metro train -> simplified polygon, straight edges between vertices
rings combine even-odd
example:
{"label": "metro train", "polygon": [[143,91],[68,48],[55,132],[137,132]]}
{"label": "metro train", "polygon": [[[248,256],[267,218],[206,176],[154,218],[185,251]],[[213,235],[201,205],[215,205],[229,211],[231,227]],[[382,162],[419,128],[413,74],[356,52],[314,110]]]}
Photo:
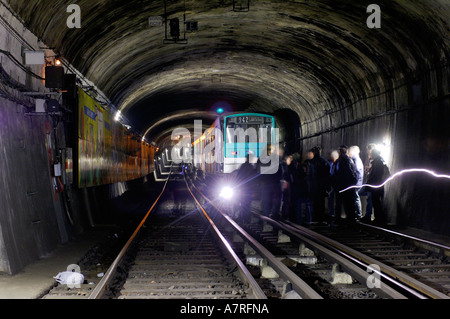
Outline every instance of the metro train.
{"label": "metro train", "polygon": [[219,116],[211,126],[202,136],[197,138],[193,144],[193,164],[196,170],[199,170],[206,175],[233,175],[247,159],[254,167],[259,159],[270,154],[272,147],[277,143],[276,124],[274,116],[257,113],[231,113]]}
{"label": "metro train", "polygon": [[76,178],[75,182],[79,188],[86,188],[96,186],[119,183],[143,177],[153,172],[156,147],[141,140],[142,139],[129,131],[119,122],[113,120],[112,110],[103,106],[82,89],[78,87],[78,143],[77,154],[78,160],[75,166]]}

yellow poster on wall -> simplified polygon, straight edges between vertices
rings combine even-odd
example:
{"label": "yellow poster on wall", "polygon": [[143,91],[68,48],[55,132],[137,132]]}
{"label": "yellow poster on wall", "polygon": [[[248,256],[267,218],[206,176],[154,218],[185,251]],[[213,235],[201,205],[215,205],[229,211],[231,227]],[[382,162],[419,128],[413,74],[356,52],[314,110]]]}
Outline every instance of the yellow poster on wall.
{"label": "yellow poster on wall", "polygon": [[121,182],[138,178],[147,175],[153,167],[147,164],[148,163],[153,163],[153,156],[154,152],[141,150],[141,148],[150,150],[154,147],[142,141],[133,134],[131,134],[119,123],[112,120],[113,116],[110,110],[103,107],[91,97],[81,89],[79,89],[78,117],[79,121],[78,130],[78,186],[82,188]]}
{"label": "yellow poster on wall", "polygon": [[[103,129],[103,108],[93,99],[82,90],[79,88],[79,137],[80,141],[79,150],[79,185],[82,187],[90,187],[99,184],[99,173],[98,169],[99,151],[101,151],[102,141],[98,139],[104,137],[99,134],[99,131],[103,134],[104,130]],[[99,130],[99,113],[102,122],[100,123],[102,126]]]}

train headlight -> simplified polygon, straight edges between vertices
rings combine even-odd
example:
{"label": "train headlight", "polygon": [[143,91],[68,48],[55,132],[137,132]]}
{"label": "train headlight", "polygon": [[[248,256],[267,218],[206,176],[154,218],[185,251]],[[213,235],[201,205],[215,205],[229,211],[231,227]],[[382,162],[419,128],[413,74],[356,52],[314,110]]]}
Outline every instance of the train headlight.
{"label": "train headlight", "polygon": [[231,187],[227,186],[226,186],[222,188],[220,193],[219,196],[224,199],[231,199],[233,197],[234,193],[233,189]]}

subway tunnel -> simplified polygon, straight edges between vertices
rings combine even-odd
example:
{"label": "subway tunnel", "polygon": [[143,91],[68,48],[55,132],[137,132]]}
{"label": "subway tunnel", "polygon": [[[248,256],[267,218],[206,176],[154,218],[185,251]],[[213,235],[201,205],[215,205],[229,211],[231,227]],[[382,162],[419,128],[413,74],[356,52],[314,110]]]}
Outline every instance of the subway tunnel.
{"label": "subway tunnel", "polygon": [[[17,0],[1,0],[1,42],[0,133],[1,160],[0,273],[15,274],[36,260],[51,253],[58,244],[65,243],[87,230],[142,214],[148,207],[160,186],[154,179],[152,163],[146,162],[147,169],[118,180],[111,171],[96,184],[77,184],[80,167],[78,105],[70,94],[71,90],[82,90],[126,126],[125,132],[140,144],[141,140],[155,153],[173,145],[172,132],[181,126],[193,133],[194,121],[201,120],[204,131],[217,119],[219,107],[226,112],[264,113],[274,115],[281,132],[280,141],[288,154],[296,153],[304,159],[307,150],[319,144],[324,156],[341,145],[359,145],[362,159],[367,157],[366,146],[371,143],[383,145],[385,159],[392,173],[413,168],[422,168],[444,175],[450,173],[450,66],[450,7],[448,1],[353,1],[349,0],[285,1],[149,1],[139,0],[117,1],[77,1],[74,9],[71,1]],[[450,214],[448,204],[450,185],[448,179],[421,173],[412,173],[393,180],[387,187],[384,200],[390,224],[416,228],[438,235],[450,235]],[[51,79],[44,67],[52,65],[60,59],[65,74],[76,74],[72,87],[49,88],[44,84]],[[73,182],[55,178],[54,165],[64,159],[66,149],[73,149]],[[64,117],[35,114],[36,100],[59,100]],[[25,55],[31,53],[44,53],[46,61],[39,65],[26,64]],[[177,18],[179,25],[179,36],[170,22]],[[111,156],[106,162],[118,161],[118,157]],[[114,118],[104,119],[113,124]]]}

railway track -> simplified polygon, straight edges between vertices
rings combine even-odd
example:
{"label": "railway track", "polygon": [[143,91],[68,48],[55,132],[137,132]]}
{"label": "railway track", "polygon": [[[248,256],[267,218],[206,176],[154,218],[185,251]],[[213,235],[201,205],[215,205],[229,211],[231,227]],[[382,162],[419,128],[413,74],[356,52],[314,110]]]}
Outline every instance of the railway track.
{"label": "railway track", "polygon": [[249,294],[248,288],[235,273],[236,267],[227,257],[208,226],[194,208],[184,216],[171,217],[165,212],[158,211],[149,221],[149,226],[145,228],[137,245],[138,246],[136,256],[128,273],[128,277],[119,293],[118,299],[160,298],[193,299],[201,298],[228,299],[237,299],[246,298]]}
{"label": "railway track", "polygon": [[[207,214],[196,206],[194,197],[185,199],[191,195],[184,189],[183,212],[170,210],[175,207],[168,193],[170,174],[162,191],[131,237],[122,249],[100,282],[84,296],[89,299],[209,299],[237,299],[252,298],[265,299],[266,297],[250,273],[228,244]],[[178,189],[178,199],[180,201],[180,193]]]}
{"label": "railway track", "polygon": [[[337,229],[326,227],[317,228],[317,232],[297,225],[287,221],[276,221],[262,215],[257,211],[253,211],[253,216],[261,220],[245,225],[246,230],[259,239],[261,243],[267,247],[271,247],[272,252],[282,258],[287,258],[297,262],[294,268],[298,275],[313,286],[323,286],[316,291],[326,298],[386,298],[403,299],[407,298],[432,299],[449,299],[449,266],[447,258],[450,254],[448,248],[442,245],[404,236],[399,240],[400,234],[381,235],[374,236],[373,232],[362,231],[360,227],[345,227]],[[334,278],[336,274],[343,279],[344,284]],[[304,273],[297,272],[298,268],[302,268]],[[215,205],[204,196],[211,206]],[[334,237],[329,239],[325,234]],[[311,280],[306,274],[310,274]]]}
{"label": "railway track", "polygon": [[323,246],[293,232],[283,234],[277,222],[261,215],[255,215],[251,222],[241,227],[230,217],[205,196],[194,184],[193,186],[199,196],[203,198],[203,206],[216,211],[234,227],[229,227],[228,240],[232,241],[234,237],[242,237],[241,244],[245,247],[241,250],[248,252],[243,258],[250,264],[259,265],[264,277],[264,272],[269,273],[265,275],[275,281],[280,278],[284,280],[283,291],[279,292],[282,296],[289,292],[291,298],[336,299],[371,299],[386,298],[405,299],[404,295],[387,286],[368,288],[365,283],[372,277],[369,273],[348,260]]}
{"label": "railway track", "polygon": [[[362,262],[377,264],[385,273],[397,278],[415,290],[422,294],[422,298],[450,298],[450,264],[448,259],[450,255],[450,247],[437,243],[379,227],[361,224],[350,227],[340,227],[336,228],[322,227],[314,227],[315,232],[327,237],[327,242],[335,247],[339,247]],[[311,231],[303,228],[303,231],[315,235]]]}
{"label": "railway track", "polygon": [[[201,214],[195,204],[195,197],[184,201],[184,213],[175,213],[165,210],[163,205],[154,207],[154,211],[148,219],[143,221],[136,231],[139,235],[134,238],[130,239],[130,243],[117,258],[115,263],[110,268],[109,273],[88,298],[92,299],[107,298],[132,299],[227,299],[265,298],[264,294],[253,280],[252,276],[230,248],[226,246],[226,241],[220,239],[220,232],[206,214]],[[166,204],[168,199],[163,197],[162,202]],[[186,189],[184,195],[189,196]]]}
{"label": "railway track", "polygon": [[59,290],[61,297],[98,299],[103,298],[134,299],[264,299],[268,298],[281,299],[365,299],[448,298],[448,263],[438,255],[410,249],[405,244],[360,230],[317,228],[318,232],[284,221],[275,221],[254,211],[250,222],[240,225],[220,209],[186,177],[184,213],[173,213],[166,208],[171,206],[166,190],[169,178],[157,199],[112,264],[100,282],[93,286],[82,285],[81,290],[66,290],[66,295]]}
{"label": "railway track", "polygon": [[[354,265],[373,274],[370,277],[365,279],[361,277],[357,280],[362,283],[365,282],[369,286],[379,286],[376,288],[386,288],[391,287],[392,291],[396,291],[398,295],[390,293],[384,297],[399,298],[442,299],[450,299],[445,287],[440,287],[418,276],[411,276],[410,265],[414,262],[414,258],[427,255],[422,255],[416,250],[409,248],[402,244],[377,240],[363,247],[369,247],[368,250],[360,251],[354,248],[360,248],[359,243],[359,239],[354,242],[356,233],[358,228],[346,227],[340,229],[339,233],[352,238],[350,242],[344,243],[342,238],[332,239],[316,231],[299,226],[287,221],[273,221],[264,216],[260,217],[276,226],[278,230],[282,230],[294,238],[300,238],[310,242],[310,247],[317,247],[314,250],[317,255],[327,256],[339,263],[352,277],[357,278]],[[433,273],[447,268],[444,256],[440,258],[427,256],[428,266],[417,268],[424,269]],[[403,254],[395,257],[400,264],[386,263],[385,256],[391,254],[395,255],[396,253]],[[369,254],[371,251],[382,253],[377,256]],[[321,231],[326,232],[330,228],[321,227]],[[343,262],[347,263],[351,262],[354,266],[341,264]],[[431,267],[434,262],[437,267],[435,268]],[[337,256],[333,257],[329,254],[334,254]],[[412,255],[404,255],[405,252]],[[417,267],[411,267],[413,270]]]}

